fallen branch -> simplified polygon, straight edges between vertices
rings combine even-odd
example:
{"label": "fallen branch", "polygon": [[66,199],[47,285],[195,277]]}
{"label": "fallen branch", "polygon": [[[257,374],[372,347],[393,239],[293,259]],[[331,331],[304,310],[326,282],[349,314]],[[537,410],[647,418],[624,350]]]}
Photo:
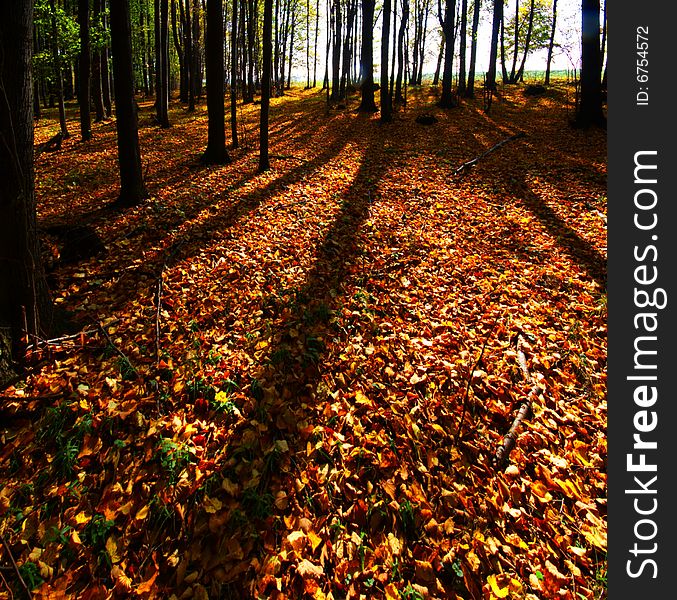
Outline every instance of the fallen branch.
{"label": "fallen branch", "polygon": [[160,357],[160,324],[162,300],[164,266],[157,279],[156,300],[155,330],[156,359],[156,363],[159,363]]}
{"label": "fallen branch", "polygon": [[7,542],[2,534],[0,534],[0,540],[6,551],[12,564],[12,566],[21,585],[26,594],[27,598],[30,600],[32,599],[32,595],[30,590],[26,584],[22,576],[19,568],[16,562],[9,546]]}
{"label": "fallen branch", "polygon": [[26,347],[26,351],[37,350],[43,347],[53,345],[58,345],[63,342],[73,340],[96,333],[97,329],[89,329],[77,333],[49,339],[39,339],[36,344],[30,344]]}
{"label": "fallen branch", "polygon": [[137,379],[140,380],[142,379],[140,374],[137,370],[133,365],[128,357],[116,346],[111,338],[102,325],[98,322],[96,322],[98,329],[103,335],[106,339],[108,343],[118,355],[127,365]]}
{"label": "fallen branch", "polygon": [[474,166],[478,161],[492,153],[499,148],[505,144],[511,141],[522,138],[526,137],[526,134],[523,132],[519,132],[499,142],[478,156],[469,161],[463,163],[460,167],[455,170],[453,174],[456,175]]}
{"label": "fallen branch", "polygon": [[[541,388],[538,384],[534,383],[531,388],[527,397],[521,404],[517,414],[509,430],[505,436],[502,444],[498,449],[494,458],[493,463],[496,468],[501,468],[507,463],[510,453],[514,447],[518,436],[518,431],[522,423],[530,413],[533,399],[539,395]],[[518,337],[517,345],[518,361],[524,377],[528,382],[532,380],[527,367],[525,354],[522,349],[524,340],[521,334]]]}

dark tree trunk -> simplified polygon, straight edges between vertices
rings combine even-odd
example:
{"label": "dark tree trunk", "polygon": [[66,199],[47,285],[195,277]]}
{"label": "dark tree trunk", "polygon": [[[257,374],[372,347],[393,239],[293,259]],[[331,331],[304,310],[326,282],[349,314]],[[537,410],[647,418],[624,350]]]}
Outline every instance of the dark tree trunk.
{"label": "dark tree trunk", "polygon": [[581,70],[581,91],[580,100],[576,117],[576,125],[583,127],[594,125],[605,126],[606,122],[602,109],[601,69],[600,28],[600,0],[582,0],[582,47]]}
{"label": "dark tree trunk", "polygon": [[186,70],[185,59],[182,45],[178,31],[176,0],[172,0],[171,5],[171,14],[172,36],[179,64],[179,98],[180,102],[187,102],[188,97],[187,93],[186,78]]}
{"label": "dark tree trunk", "polygon": [[331,100],[336,102],[340,97],[340,68],[341,64],[342,30],[341,9],[340,0],[332,0],[335,28],[334,27],[332,61],[332,81]]}
{"label": "dark tree trunk", "polygon": [[80,119],[81,139],[84,141],[91,139],[91,117],[90,113],[91,97],[91,67],[89,9],[89,0],[78,0],[78,22],[80,31],[79,35],[80,39],[80,49],[78,61],[79,77],[78,96],[78,100],[80,112]]}
{"label": "dark tree trunk", "polygon": [[[0,177],[0,335],[9,330],[9,340],[0,340],[3,344],[11,342],[14,359],[20,359],[23,334],[44,336],[52,327],[52,305],[41,262],[34,193],[32,85],[33,0],[14,0],[0,4],[0,36],[3,56],[0,62],[0,80],[4,88],[0,105]],[[5,355],[5,367],[9,366],[9,357]],[[25,321],[28,331],[24,331],[24,314]]]}
{"label": "dark tree trunk", "polygon": [[553,0],[552,19],[551,29],[548,50],[546,66],[545,79],[545,85],[550,85],[550,74],[556,28],[557,12],[557,0]]}
{"label": "dark tree trunk", "polygon": [[249,18],[247,22],[247,47],[248,67],[247,76],[246,97],[242,100],[245,102],[253,102],[255,93],[254,71],[255,63],[255,59],[254,50],[256,38],[256,31],[255,27],[256,23],[256,16],[258,13],[258,3],[254,0],[249,0]]}
{"label": "dark tree trunk", "polygon": [[516,75],[516,81],[522,81],[525,67],[526,59],[530,49],[531,39],[533,31],[533,25],[535,9],[535,0],[531,0],[530,5],[530,9],[528,27],[525,41],[525,45],[523,57],[520,66]]}
{"label": "dark tree trunk", "polygon": [[56,20],[56,15],[55,0],[50,0],[52,39],[52,52],[55,72],[57,83],[57,94],[60,129],[63,139],[70,137],[67,127],[65,115],[64,95],[63,74],[62,64],[60,56],[59,46],[58,31]]}
{"label": "dark tree trunk", "polygon": [[395,102],[400,103],[404,103],[404,97],[402,92],[402,88],[405,64],[405,54],[406,50],[405,45],[405,35],[408,22],[409,12],[409,0],[403,0],[403,11],[398,34],[398,67],[395,88]]}
{"label": "dark tree trunk", "polygon": [[452,86],[454,43],[454,15],[455,5],[453,0],[446,0],[445,5],[445,11],[443,25],[444,34],[446,45],[444,59],[444,63],[442,81],[442,92],[439,104],[441,108],[450,108],[457,105],[452,93]]}
{"label": "dark tree trunk", "polygon": [[361,112],[376,112],[377,108],[375,103],[373,70],[374,72],[373,57],[373,32],[375,4],[375,0],[362,0],[362,11],[363,9],[362,21],[361,69],[362,76],[361,89],[361,103],[358,109]]}
{"label": "dark tree trunk", "polygon": [[380,97],[381,113],[380,118],[381,122],[390,122],[392,119],[392,112],[391,97],[389,92],[388,77],[389,39],[390,41],[390,21],[392,9],[391,4],[391,0],[384,0],[383,13],[382,42],[381,40],[381,66],[380,89]]}
{"label": "dark tree trunk", "polygon": [[488,69],[486,79],[486,84],[492,92],[496,90],[496,78],[498,50],[499,33],[503,16],[503,0],[494,0],[493,10],[492,33],[490,49],[490,56]]}
{"label": "dark tree trunk", "polygon": [[442,33],[436,66],[436,68],[433,79],[432,85],[436,87],[439,83],[439,78],[444,51],[446,45],[446,41],[445,36],[443,31]]}
{"label": "dark tree trunk", "polygon": [[296,15],[295,8],[296,5],[294,3],[294,13],[292,14],[291,21],[290,43],[289,47],[288,68],[287,81],[286,88],[290,90],[291,84],[291,74],[293,62],[294,41],[295,33],[295,29],[297,17]]}
{"label": "dark tree trunk", "polygon": [[316,17],[315,28],[314,51],[314,57],[313,78],[313,82],[312,87],[315,88],[316,86],[317,62],[318,34],[319,36],[319,0],[316,0]]}
{"label": "dark tree trunk", "polygon": [[266,171],[270,168],[269,157],[269,151],[268,126],[272,71],[272,4],[273,0],[264,0],[263,29],[262,35],[263,57],[261,88],[260,134],[260,146],[259,171]]}
{"label": "dark tree trunk", "polygon": [[231,36],[231,62],[230,66],[231,70],[230,93],[230,113],[232,148],[238,148],[237,121],[237,84],[238,62],[237,58],[238,46],[238,4],[239,0],[232,0],[233,4],[232,11]]}
{"label": "dark tree trunk", "polygon": [[116,204],[122,208],[137,205],[148,196],[143,180],[136,111],[134,97],[134,87],[129,0],[116,0],[110,4],[111,43],[113,56],[113,64],[118,154],[121,188]]}
{"label": "dark tree trunk", "polygon": [[469,68],[468,73],[468,77],[465,94],[466,97],[470,98],[474,98],[474,90],[475,74],[477,50],[477,35],[479,23],[480,9],[480,0],[475,0],[473,14],[473,19],[471,37],[471,51]]}
{"label": "dark tree trunk", "polygon": [[169,35],[168,22],[169,18],[168,11],[168,0],[160,0],[160,10],[161,8],[160,21],[161,73],[161,90],[158,94],[161,102],[161,108],[160,123],[161,127],[166,128],[170,126],[168,115],[169,95]]}
{"label": "dark tree trunk", "polygon": [[223,5],[222,0],[207,0],[206,58],[207,98],[208,120],[208,138],[207,147],[200,160],[206,164],[225,164],[231,162],[226,148],[225,129],[224,85],[224,38]]}
{"label": "dark tree trunk", "polygon": [[459,67],[458,92],[459,96],[465,94],[466,88],[466,57],[467,35],[467,0],[462,0],[461,11],[460,43],[459,52]]}
{"label": "dark tree trunk", "polygon": [[354,14],[357,7],[355,2],[349,2],[347,7],[346,22],[346,31],[343,42],[342,61],[341,78],[339,92],[339,98],[343,100],[346,96],[346,89],[350,79],[350,65],[351,59],[350,48],[350,44],[352,36],[352,30],[354,23]]}
{"label": "dark tree trunk", "polygon": [[195,70],[195,66],[196,62],[194,58],[192,24],[191,17],[195,17],[191,13],[190,0],[185,0],[185,57],[187,73],[188,97],[188,111],[191,112],[195,110],[195,91],[196,87],[194,81],[196,75]]}
{"label": "dark tree trunk", "polygon": [[517,60],[519,45],[519,31],[520,27],[519,16],[519,0],[515,0],[515,18],[514,16],[515,23],[513,45],[513,51],[512,64],[509,79],[508,77],[508,82],[512,84],[517,82],[516,72],[517,64]]}
{"label": "dark tree trunk", "polygon": [[[91,92],[95,109],[95,121],[102,121],[105,117],[105,109],[103,99],[101,72],[101,60],[102,58],[101,49],[97,49],[93,56],[92,65],[92,81]],[[99,26],[102,22],[101,14],[102,8],[101,4],[102,0],[94,0],[94,17],[95,21]]]}

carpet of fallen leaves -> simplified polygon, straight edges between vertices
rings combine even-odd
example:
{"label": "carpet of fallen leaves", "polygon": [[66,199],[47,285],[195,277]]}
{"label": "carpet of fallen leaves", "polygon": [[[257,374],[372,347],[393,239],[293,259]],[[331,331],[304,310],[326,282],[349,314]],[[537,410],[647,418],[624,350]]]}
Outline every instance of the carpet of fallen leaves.
{"label": "carpet of fallen leaves", "polygon": [[[70,137],[60,151],[43,153],[36,162],[40,228],[88,223],[100,235],[108,252],[81,261],[59,261],[59,237],[44,235],[54,299],[81,334],[39,345],[26,378],[2,392],[0,463],[1,597],[22,597],[18,571],[35,598],[383,598],[388,600],[525,598],[596,599],[606,595],[606,133],[569,128],[573,88],[562,83],[541,97],[526,97],[522,87],[506,88],[486,115],[480,98],[444,112],[435,107],[435,90],[417,89],[389,125],[354,111],[358,98],[328,111],[319,90],[294,90],[271,103],[271,171],[257,174],[258,105],[238,108],[240,145],[228,166],[204,167],[197,160],[206,143],[206,110],[172,105],[170,130],[154,126],[152,100],[140,101],[140,135],[149,201],[120,213],[107,208],[118,190],[114,121],[96,123],[91,142],[79,142],[76,107],[69,106]],[[531,406],[506,465],[494,465],[496,454],[520,408],[529,398]],[[456,175],[457,167],[517,132],[525,133]],[[36,126],[36,144],[57,131],[52,112]],[[414,121],[419,114],[434,114],[439,122],[427,127]]]}

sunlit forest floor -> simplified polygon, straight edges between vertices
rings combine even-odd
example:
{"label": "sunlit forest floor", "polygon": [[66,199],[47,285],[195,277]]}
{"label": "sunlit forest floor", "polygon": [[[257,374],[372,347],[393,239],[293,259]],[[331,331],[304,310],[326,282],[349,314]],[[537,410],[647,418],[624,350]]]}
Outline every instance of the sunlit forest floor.
{"label": "sunlit forest floor", "polygon": [[[18,571],[35,598],[382,598],[390,600],[527,598],[596,599],[606,596],[606,134],[569,128],[574,88],[560,83],[538,98],[525,96],[523,86],[506,87],[485,115],[482,96],[447,111],[435,108],[436,90],[409,90],[408,102],[389,125],[355,111],[360,98],[354,92],[344,108],[327,109],[322,91],[294,89],[271,103],[271,171],[258,175],[258,104],[238,108],[240,148],[231,151],[232,165],[205,168],[197,161],[206,144],[207,118],[204,102],[191,114],[173,100],[168,130],[155,127],[151,100],[140,99],[139,121],[144,173],[151,199],[122,213],[108,209],[118,190],[114,121],[95,123],[91,142],[80,142],[76,108],[69,107],[70,140],[36,159],[36,194],[53,298],[79,335],[37,345],[28,376],[3,391],[0,407],[0,558],[0,598],[23,597]],[[61,261],[59,227],[84,224],[97,231],[108,251],[85,260]],[[497,453],[525,401],[532,408],[517,428],[516,444],[505,464],[496,463]],[[36,144],[57,132],[56,113],[50,110],[36,125]],[[458,173],[457,168],[513,134],[525,133]],[[414,122],[420,114],[434,114],[438,122],[428,127]]]}

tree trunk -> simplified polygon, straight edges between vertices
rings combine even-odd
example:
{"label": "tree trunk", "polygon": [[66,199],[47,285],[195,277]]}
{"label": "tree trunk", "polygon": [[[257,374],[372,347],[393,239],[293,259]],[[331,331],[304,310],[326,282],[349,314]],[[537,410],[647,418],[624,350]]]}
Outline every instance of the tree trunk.
{"label": "tree trunk", "polygon": [[67,127],[65,115],[64,92],[62,66],[60,55],[59,46],[58,31],[56,19],[56,9],[54,0],[50,0],[51,21],[52,35],[52,52],[55,72],[57,83],[57,95],[60,129],[63,139],[70,137]]}
{"label": "tree trunk", "polygon": [[535,8],[535,0],[531,0],[530,5],[530,9],[528,27],[525,41],[525,45],[523,57],[520,66],[516,75],[516,81],[522,81],[525,67],[526,59],[530,49],[531,39],[533,31],[533,27]]}
{"label": "tree trunk", "polygon": [[479,23],[480,9],[480,0],[475,0],[473,14],[473,19],[471,37],[471,51],[469,68],[468,73],[468,77],[465,94],[466,97],[470,98],[474,98],[474,91],[475,73],[477,50],[477,35]]}
{"label": "tree trunk", "polygon": [[317,62],[317,49],[318,45],[319,25],[319,0],[316,0],[316,15],[315,28],[314,51],[314,57],[313,78],[313,82],[312,87],[315,88],[316,86]]}
{"label": "tree trunk", "polygon": [[[101,49],[97,49],[93,56],[92,67],[92,78],[91,95],[92,93],[95,109],[95,122],[102,121],[105,117],[105,109],[103,101],[101,70]],[[101,0],[94,0],[94,15],[95,21],[99,26],[101,23]]]}
{"label": "tree trunk", "polygon": [[513,45],[514,43],[512,63],[509,79],[509,83],[513,84],[517,82],[516,72],[518,51],[519,47],[519,31],[520,27],[519,10],[519,0],[515,0],[514,34]]}
{"label": "tree trunk", "polygon": [[461,11],[461,17],[459,59],[459,67],[458,92],[459,96],[465,94],[466,88],[466,57],[467,35],[467,0],[462,0]]}
{"label": "tree trunk", "polygon": [[600,0],[582,0],[582,33],[581,82],[581,95],[576,120],[576,124],[581,127],[585,127],[593,125],[605,126],[606,122],[602,109],[601,68],[600,34]]}
{"label": "tree trunk", "polygon": [[450,108],[456,106],[456,102],[453,97],[452,92],[452,86],[454,43],[453,35],[454,33],[454,15],[455,5],[453,0],[446,0],[445,5],[445,11],[443,24],[444,34],[446,45],[442,81],[442,92],[439,104],[441,108]]}
{"label": "tree trunk", "polygon": [[439,83],[439,78],[443,56],[444,56],[444,51],[446,43],[444,32],[442,32],[440,43],[440,47],[439,49],[438,56],[436,64],[436,68],[433,79],[432,85],[436,87]]}
{"label": "tree trunk", "polygon": [[188,111],[192,113],[195,109],[195,88],[194,79],[196,75],[195,70],[195,62],[194,57],[191,13],[190,0],[185,0],[185,56],[187,72],[188,98]]}
{"label": "tree trunk", "polygon": [[263,65],[262,70],[261,93],[260,130],[260,144],[259,171],[266,171],[270,168],[269,157],[269,151],[268,128],[272,70],[272,4],[273,0],[264,0],[263,29],[262,35],[263,55]]}
{"label": "tree trunk", "polygon": [[161,90],[159,94],[161,105],[160,126],[167,129],[170,125],[168,116],[169,94],[169,31],[168,0],[160,0],[160,25],[161,73]]}
{"label": "tree trunk", "polygon": [[225,164],[231,162],[226,148],[225,129],[224,87],[224,38],[223,5],[222,0],[209,0],[207,4],[206,55],[207,98],[208,120],[208,138],[207,147],[201,158],[202,162],[206,164]]}
{"label": "tree trunk", "polygon": [[231,63],[230,102],[231,128],[232,148],[238,148],[237,121],[237,84],[238,62],[237,58],[238,34],[237,26],[238,20],[238,4],[239,0],[232,0],[233,5],[232,10],[231,37]]}
{"label": "tree trunk", "polygon": [[[0,162],[0,268],[0,332],[8,331],[14,358],[19,359],[21,355],[23,334],[44,336],[52,326],[52,305],[41,262],[34,192],[32,84],[33,0],[13,0],[0,6],[0,35],[3,57],[0,61],[0,80],[3,85],[3,100],[0,104]],[[5,365],[10,361],[6,355]]]}
{"label": "tree trunk", "polygon": [[336,102],[340,97],[340,68],[341,64],[342,30],[341,9],[340,0],[332,0],[334,15],[334,20],[335,26],[333,40],[332,67],[332,83],[331,100]]}
{"label": "tree trunk", "polygon": [[79,77],[78,96],[78,100],[80,112],[80,119],[81,139],[84,141],[91,139],[91,118],[90,111],[91,97],[90,93],[91,85],[91,63],[89,27],[89,0],[78,0],[78,17],[80,44],[80,50],[78,60]]}
{"label": "tree trunk", "polygon": [[550,75],[552,58],[554,45],[554,41],[556,29],[557,9],[557,0],[553,0],[552,18],[552,22],[549,42],[546,66],[545,79],[544,84],[549,86],[550,82]]}
{"label": "tree trunk", "polygon": [[392,109],[388,83],[388,63],[390,32],[391,0],[384,0],[383,13],[383,19],[381,49],[381,66],[380,89],[380,100],[381,110],[380,121],[383,123],[392,121]]}
{"label": "tree trunk", "polygon": [[361,67],[362,78],[361,89],[361,102],[358,110],[361,112],[376,112],[377,108],[375,102],[373,70],[374,72],[373,57],[373,33],[375,4],[375,0],[362,0],[362,7],[363,12],[362,21]]}
{"label": "tree trunk", "polygon": [[402,93],[402,89],[406,48],[404,44],[406,28],[408,23],[409,11],[409,0],[403,0],[403,9],[398,36],[398,66],[395,90],[395,103],[404,103],[404,97]]}
{"label": "tree trunk", "polygon": [[134,98],[134,87],[129,0],[117,0],[110,3],[110,21],[114,79],[117,139],[121,189],[115,205],[122,207],[134,206],[143,201],[148,195],[143,181],[138,132],[137,117]]}
{"label": "tree trunk", "polygon": [[498,46],[499,31],[501,26],[503,15],[503,0],[494,0],[493,10],[492,33],[490,49],[490,56],[488,69],[486,79],[486,84],[490,90],[495,91],[496,89],[496,74],[497,68]]}
{"label": "tree trunk", "polygon": [[187,102],[188,97],[186,83],[186,73],[185,58],[182,46],[178,32],[177,12],[176,5],[176,0],[172,0],[171,5],[171,14],[172,36],[179,64],[179,98],[180,102]]}

